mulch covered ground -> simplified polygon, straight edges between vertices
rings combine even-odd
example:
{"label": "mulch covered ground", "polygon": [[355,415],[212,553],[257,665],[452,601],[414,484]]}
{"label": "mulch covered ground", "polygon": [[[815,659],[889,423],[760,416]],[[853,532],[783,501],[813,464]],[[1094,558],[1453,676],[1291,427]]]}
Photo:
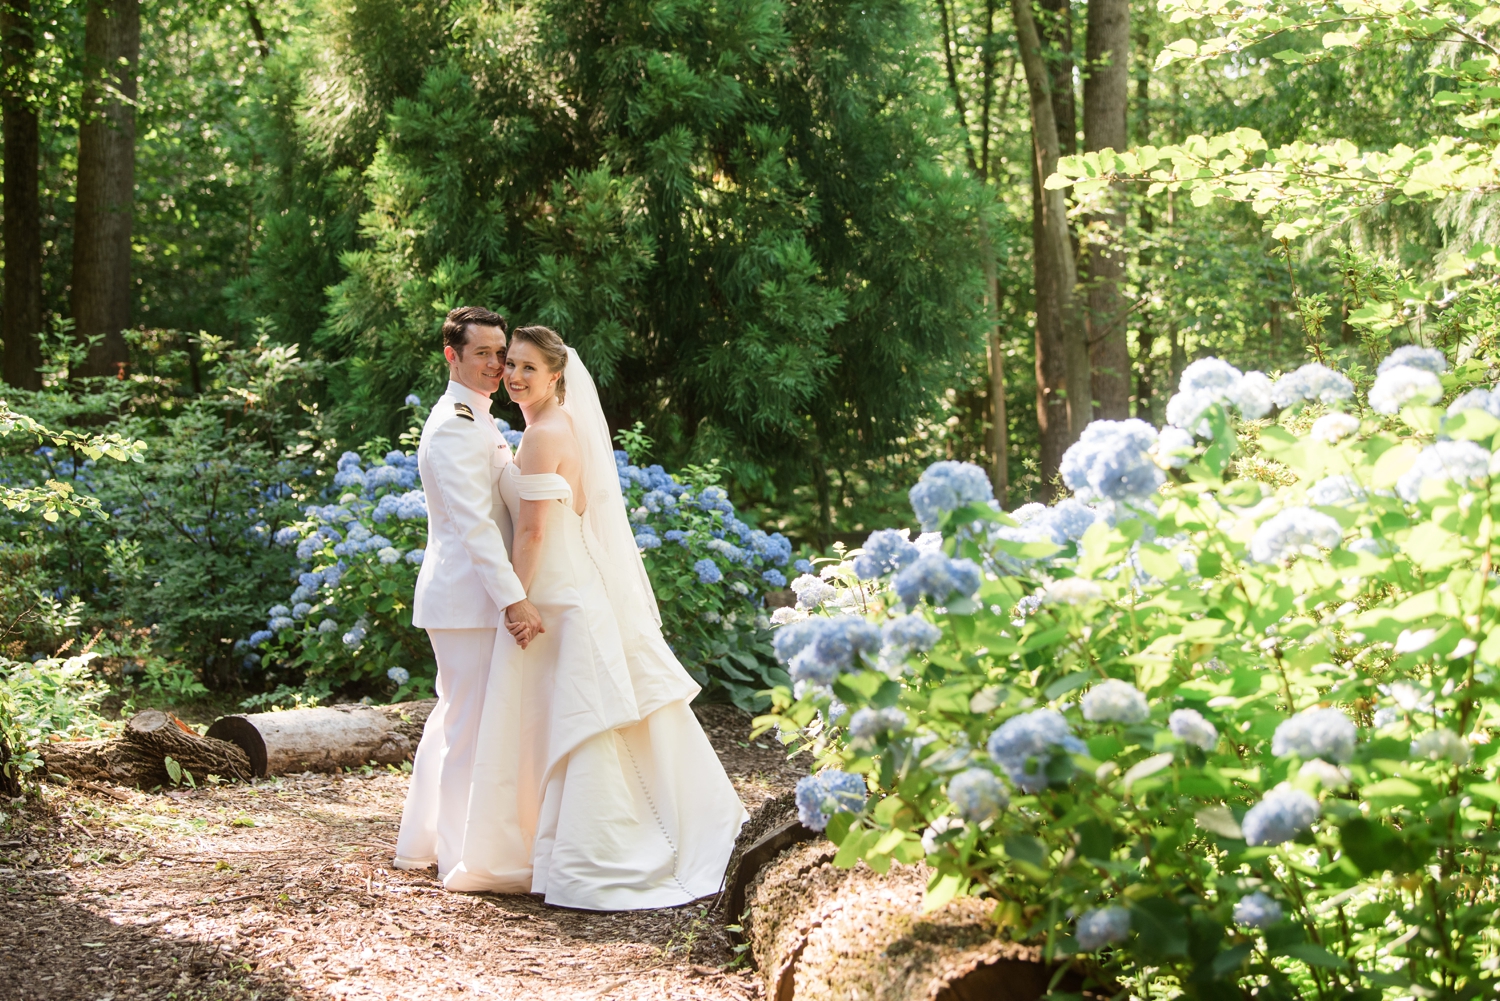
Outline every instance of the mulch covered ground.
{"label": "mulch covered ground", "polygon": [[[305,775],[153,794],[115,788],[48,785],[32,798],[0,802],[0,1000],[114,1001],[129,998],[225,999],[384,998],[746,999],[760,997],[758,984],[701,904],[677,909],[606,914],[549,908],[530,896],[445,894],[431,872],[401,872],[389,866],[408,776],[374,769],[369,774]],[[774,740],[748,741],[750,716],[728,707],[704,707],[699,716],[748,809],[792,785],[806,769],[806,758],[790,763]]]}

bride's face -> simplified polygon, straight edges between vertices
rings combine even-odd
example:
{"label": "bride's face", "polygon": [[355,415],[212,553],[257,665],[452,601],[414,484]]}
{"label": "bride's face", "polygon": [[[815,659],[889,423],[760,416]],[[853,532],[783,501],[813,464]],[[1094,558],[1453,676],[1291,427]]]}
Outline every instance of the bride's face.
{"label": "bride's face", "polygon": [[528,341],[516,341],[506,355],[504,385],[511,400],[521,406],[535,405],[544,401],[555,392],[555,387],[561,373],[550,370],[538,348]]}

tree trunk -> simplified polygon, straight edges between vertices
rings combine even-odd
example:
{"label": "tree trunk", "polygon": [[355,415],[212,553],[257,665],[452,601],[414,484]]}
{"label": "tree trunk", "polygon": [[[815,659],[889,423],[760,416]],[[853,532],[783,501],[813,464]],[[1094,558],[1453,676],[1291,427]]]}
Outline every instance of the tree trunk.
{"label": "tree trunk", "polygon": [[221,717],[209,728],[208,736],[238,745],[246,754],[255,777],[303,772],[331,772],[370,764],[392,764],[411,759],[433,702],[377,707],[358,704]]}
{"label": "tree trunk", "polygon": [[169,757],[200,783],[210,774],[231,778],[247,779],[251,777],[250,762],[242,750],[234,744],[196,734],[170,715],[159,710],[145,710],[128,721],[121,739],[69,742],[44,745],[40,750],[46,772],[77,780],[100,781],[146,788],[166,784],[171,780],[164,760]]}
{"label": "tree trunk", "polygon": [[85,33],[86,72],[79,139],[72,275],[72,308],[76,334],[85,345],[97,337],[77,375],[121,375],[129,353],[122,332],[130,326],[132,291],[130,273],[134,179],[136,78],[140,38],[139,0],[93,0],[87,9]]}
{"label": "tree trunk", "polygon": [[1033,145],[1032,175],[1034,266],[1036,297],[1036,329],[1037,411],[1041,434],[1041,463],[1045,494],[1051,496],[1063,453],[1082,430],[1092,415],[1087,343],[1075,309],[1076,264],[1062,190],[1045,188],[1044,181],[1055,172],[1061,149],[1053,99],[1052,75],[1046,67],[1029,0],[1011,0],[1020,52],[1028,87]]}
{"label": "tree trunk", "polygon": [[[1088,302],[1087,317],[1093,393],[1098,405],[1097,416],[1118,421],[1129,417],[1130,365],[1126,326],[1127,308],[1119,287],[1125,271],[1124,250],[1120,243],[1126,222],[1122,206],[1123,193],[1118,186],[1112,192],[1113,209],[1094,218],[1088,256]],[[1127,146],[1127,105],[1130,45],[1128,0],[1089,0],[1088,9],[1083,119],[1085,148],[1091,152],[1109,148],[1122,152]]]}
{"label": "tree trunk", "polygon": [[1003,507],[1007,503],[1008,483],[1008,426],[1003,349],[999,313],[999,294],[996,255],[987,224],[982,224],[981,235],[983,261],[986,285],[986,305],[990,329],[987,341],[987,355],[989,374],[989,411],[990,427],[987,445],[991,460],[990,474],[995,495]]}
{"label": "tree trunk", "polygon": [[4,222],[3,227],[4,286],[0,314],[0,337],[4,346],[0,375],[6,383],[25,390],[41,389],[42,271],[41,214],[39,195],[39,138],[38,115],[24,84],[34,57],[35,39],[29,0],[7,0],[0,9],[0,44],[3,48],[4,89],[0,93],[0,129],[3,133],[4,168],[3,189]]}
{"label": "tree trunk", "polygon": [[[851,871],[831,865],[836,847],[822,840],[793,847],[760,873],[750,886],[745,931],[769,1001],[843,1001],[850,998],[896,1001],[919,998],[937,1001],[1034,1001],[1047,993],[1054,970],[1041,962],[1040,949],[1001,940],[992,922],[993,902],[975,897],[962,897],[931,913],[923,914],[924,889],[932,871],[924,865],[893,864],[887,874],[877,874],[862,862]],[[1060,978],[1059,991],[1078,992],[1083,979],[1070,970]]]}
{"label": "tree trunk", "polygon": [[[1155,423],[1153,363],[1152,358],[1155,333],[1151,323],[1152,316],[1149,310],[1142,309],[1138,326],[1138,363],[1136,416]],[[1138,112],[1136,146],[1150,143],[1149,75],[1151,63],[1150,36],[1143,33],[1139,38],[1142,69],[1137,79],[1136,103]],[[1154,217],[1148,200],[1142,200],[1140,214],[1140,231],[1147,236],[1138,255],[1143,285],[1150,280],[1146,276],[1153,261],[1153,249],[1149,242],[1154,232]]]}

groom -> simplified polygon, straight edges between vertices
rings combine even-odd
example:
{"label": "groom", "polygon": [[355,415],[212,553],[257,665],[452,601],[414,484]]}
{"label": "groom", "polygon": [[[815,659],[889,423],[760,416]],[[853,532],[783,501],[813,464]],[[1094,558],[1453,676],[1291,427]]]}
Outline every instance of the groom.
{"label": "groom", "polygon": [[[501,469],[513,460],[510,449],[490,413],[490,397],[501,385],[506,345],[505,318],[483,308],[469,306],[450,311],[441,330],[450,377],[446,393],[435,403],[421,433],[418,462],[429,514],[427,550],[416,585],[412,625],[427,629],[437,664],[437,704],[427,722],[415,758],[397,846],[395,867],[412,870],[437,864],[441,874],[453,866],[461,849],[478,728],[495,643],[516,641],[523,649],[544,628],[512,568],[508,555],[509,517],[494,491]],[[498,639],[502,620],[510,638]]]}

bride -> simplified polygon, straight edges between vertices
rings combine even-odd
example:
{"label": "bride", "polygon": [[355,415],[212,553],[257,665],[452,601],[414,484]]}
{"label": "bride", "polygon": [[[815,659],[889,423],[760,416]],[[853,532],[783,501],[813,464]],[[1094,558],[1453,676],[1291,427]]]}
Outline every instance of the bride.
{"label": "bride", "polygon": [[541,893],[549,904],[597,911],[677,906],[717,892],[739,827],[748,816],[688,704],[700,691],[663,641],[655,598],[628,521],[608,430],[593,381],[576,353],[547,327],[515,329],[506,357],[504,386],[526,419],[520,453],[500,474],[499,491],[514,524],[513,567],[546,628],[525,646],[497,642],[483,705],[461,859],[443,880],[449,890]]}

